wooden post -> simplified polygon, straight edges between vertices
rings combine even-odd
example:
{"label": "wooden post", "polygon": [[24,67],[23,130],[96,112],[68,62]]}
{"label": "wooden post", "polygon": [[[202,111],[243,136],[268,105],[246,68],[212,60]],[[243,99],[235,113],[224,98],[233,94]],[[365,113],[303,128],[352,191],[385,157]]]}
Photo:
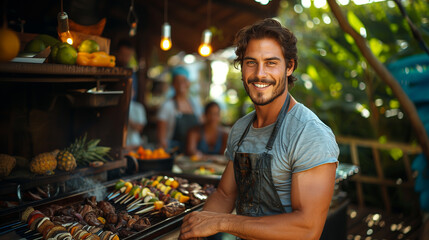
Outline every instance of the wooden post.
{"label": "wooden post", "polygon": [[[351,155],[353,164],[357,166],[360,166],[357,148],[357,146],[355,142],[351,142],[350,145]],[[359,181],[357,181],[356,183],[358,202],[358,204],[360,208],[363,208],[365,204],[364,203],[364,196],[362,187],[362,183]],[[356,176],[356,178],[359,178],[360,176],[360,171]]]}
{"label": "wooden post", "polygon": [[[381,165],[379,153],[377,149],[373,147],[372,149],[374,160],[375,165],[378,177],[381,183],[382,182],[385,180],[383,170]],[[384,184],[380,184],[380,188],[386,212],[389,213],[391,213],[391,206],[389,197],[387,189],[387,186]]]}

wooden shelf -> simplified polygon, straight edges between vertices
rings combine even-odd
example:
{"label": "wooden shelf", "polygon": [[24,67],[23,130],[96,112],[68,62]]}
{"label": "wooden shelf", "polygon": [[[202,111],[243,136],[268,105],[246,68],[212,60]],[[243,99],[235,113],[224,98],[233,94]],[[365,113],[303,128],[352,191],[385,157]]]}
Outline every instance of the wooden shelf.
{"label": "wooden shelf", "polygon": [[27,63],[21,63],[8,62],[4,63],[0,63],[0,81],[27,82],[85,82],[98,80],[102,80],[124,78],[130,78],[132,74],[132,70],[128,68],[115,67],[113,68],[103,67],[81,66],[75,65],[55,64],[45,63],[41,64]]}
{"label": "wooden shelf", "polygon": [[21,177],[6,179],[1,182],[2,186],[0,189],[0,195],[12,193],[15,193],[19,184],[22,192],[35,187],[53,183],[60,183],[74,178],[81,177],[89,176],[97,174],[122,167],[126,167],[127,161],[124,159],[121,160],[117,160],[110,162],[105,163],[102,167],[88,167],[76,168],[75,170],[68,172],[57,170],[55,170],[55,174],[46,176],[36,175],[25,177]]}

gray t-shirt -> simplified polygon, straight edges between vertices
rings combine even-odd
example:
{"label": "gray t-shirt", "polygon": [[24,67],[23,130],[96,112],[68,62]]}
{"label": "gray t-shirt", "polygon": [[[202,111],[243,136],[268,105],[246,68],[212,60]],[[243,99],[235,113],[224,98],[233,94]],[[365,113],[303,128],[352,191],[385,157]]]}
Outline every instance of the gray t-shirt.
{"label": "gray t-shirt", "polygon": [[[292,212],[291,201],[290,197],[291,193],[292,174],[304,171],[326,163],[338,163],[339,150],[334,135],[329,127],[324,124],[314,113],[302,104],[297,103],[287,114],[277,136],[272,149],[269,153],[273,154],[272,173],[274,184],[279,195],[284,208],[286,212]],[[251,127],[238,152],[255,153],[263,153],[269,138],[274,127],[274,123],[270,125],[262,128],[257,128]],[[254,116],[255,112],[253,111],[237,121],[232,128],[229,135],[225,155],[228,159],[233,161],[238,142],[248,124]]]}

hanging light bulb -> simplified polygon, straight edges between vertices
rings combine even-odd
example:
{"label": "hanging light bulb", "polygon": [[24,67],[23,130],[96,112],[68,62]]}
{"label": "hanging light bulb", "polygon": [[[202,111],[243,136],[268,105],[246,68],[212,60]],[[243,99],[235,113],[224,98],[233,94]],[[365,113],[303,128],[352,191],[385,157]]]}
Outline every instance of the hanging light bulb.
{"label": "hanging light bulb", "polygon": [[160,46],[162,50],[167,51],[172,47],[171,36],[171,26],[167,22],[163,24],[162,29],[162,34],[161,39]]}
{"label": "hanging light bulb", "polygon": [[205,29],[202,36],[202,40],[198,50],[200,55],[204,57],[205,57],[209,56],[212,52],[211,40],[212,36],[212,32],[208,29]]}
{"label": "hanging light bulb", "polygon": [[134,4],[134,0],[132,0],[131,3],[128,14],[127,19],[127,21],[130,27],[129,34],[130,37],[132,37],[136,35],[137,29],[138,19],[137,15],[135,11]]}
{"label": "hanging light bulb", "polygon": [[164,23],[162,26],[162,33],[161,37],[160,46],[162,50],[167,51],[172,48],[171,33],[171,27],[167,21],[168,9],[168,1],[166,0],[164,0]]}
{"label": "hanging light bulb", "polygon": [[71,45],[73,44],[73,39],[71,34],[69,30],[68,17],[67,13],[62,11],[60,12],[59,12],[57,17],[58,23],[58,33],[59,37],[62,42],[66,42]]}

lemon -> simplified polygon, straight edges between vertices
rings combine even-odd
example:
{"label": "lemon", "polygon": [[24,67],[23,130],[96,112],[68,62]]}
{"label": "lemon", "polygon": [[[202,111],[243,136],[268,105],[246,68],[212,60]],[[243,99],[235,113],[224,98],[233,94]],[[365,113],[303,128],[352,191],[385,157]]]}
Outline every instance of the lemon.
{"label": "lemon", "polygon": [[25,52],[32,52],[37,53],[45,49],[46,47],[45,43],[42,40],[38,39],[34,39],[27,43],[27,44],[24,49]]}
{"label": "lemon", "polygon": [[75,64],[77,59],[77,54],[78,56],[76,49],[72,46],[66,43],[63,43],[58,46],[58,49],[55,57],[55,61],[56,63],[73,65]]}
{"label": "lemon", "polygon": [[91,53],[100,51],[100,47],[98,43],[94,40],[86,39],[88,40],[84,40],[78,47],[78,51],[81,52],[86,52]]}
{"label": "lemon", "polygon": [[9,29],[5,28],[0,28],[0,62],[12,60],[14,58],[18,55],[20,47],[20,41],[16,33],[13,31]]}

